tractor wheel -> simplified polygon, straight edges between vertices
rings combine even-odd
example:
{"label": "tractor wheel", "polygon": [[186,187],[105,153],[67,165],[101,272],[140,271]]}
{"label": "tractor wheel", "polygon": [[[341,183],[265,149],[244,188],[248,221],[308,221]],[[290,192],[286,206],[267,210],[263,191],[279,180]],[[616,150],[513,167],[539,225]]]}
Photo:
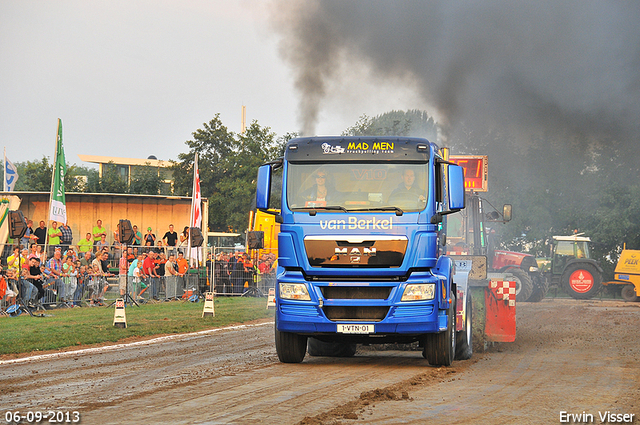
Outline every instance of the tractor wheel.
{"label": "tractor wheel", "polygon": [[472,346],[473,327],[472,326],[473,317],[472,312],[472,303],[470,294],[467,294],[466,307],[466,314],[464,328],[462,331],[456,332],[456,351],[455,360],[467,360],[471,358],[473,353]]}
{"label": "tractor wheel", "polygon": [[455,322],[456,300],[455,295],[451,293],[451,297],[452,301],[451,305],[447,311],[448,323],[447,330],[438,333],[426,334],[425,337],[424,346],[422,354],[432,366],[450,366],[455,358],[456,350],[456,339]]}
{"label": "tractor wheel", "polygon": [[324,342],[314,338],[308,338],[307,351],[310,356],[342,357],[353,357],[356,352],[357,344],[352,344],[333,342]]}
{"label": "tractor wheel", "polygon": [[598,293],[602,287],[601,283],[602,281],[601,275],[597,268],[591,263],[578,263],[571,264],[565,268],[561,278],[563,288],[569,295],[575,299],[590,299]]}
{"label": "tractor wheel", "polygon": [[544,276],[538,275],[534,275],[532,280],[534,285],[534,289],[532,294],[527,301],[532,302],[538,302],[545,298],[548,292],[549,288],[549,283],[548,279]]}
{"label": "tractor wheel", "polygon": [[299,363],[303,361],[306,353],[307,341],[307,337],[287,332],[282,332],[277,329],[277,321],[275,327],[275,342],[277,354],[280,361],[284,363]]}
{"label": "tractor wheel", "polygon": [[529,299],[533,292],[533,284],[529,275],[523,270],[519,268],[514,267],[506,270],[505,272],[512,275],[512,277],[516,282],[516,302],[523,302]]}
{"label": "tractor wheel", "polygon": [[621,291],[622,298],[626,301],[634,302],[638,300],[638,297],[636,293],[634,285],[629,284],[629,285],[624,285]]}

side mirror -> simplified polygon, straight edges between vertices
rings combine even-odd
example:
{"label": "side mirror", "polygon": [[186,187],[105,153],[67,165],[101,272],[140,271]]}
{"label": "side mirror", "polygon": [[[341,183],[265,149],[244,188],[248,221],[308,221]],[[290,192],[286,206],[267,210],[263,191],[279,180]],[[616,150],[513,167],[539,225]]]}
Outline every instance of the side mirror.
{"label": "side mirror", "polygon": [[512,217],[512,205],[510,204],[505,204],[503,207],[503,218],[505,222],[511,221]]}
{"label": "side mirror", "polygon": [[268,209],[269,205],[271,188],[272,173],[271,172],[271,165],[261,165],[258,170],[256,190],[256,206],[258,210]]}
{"label": "side mirror", "polygon": [[457,211],[465,208],[465,199],[464,176],[464,170],[461,166],[449,164],[448,168],[449,186],[449,211]]}

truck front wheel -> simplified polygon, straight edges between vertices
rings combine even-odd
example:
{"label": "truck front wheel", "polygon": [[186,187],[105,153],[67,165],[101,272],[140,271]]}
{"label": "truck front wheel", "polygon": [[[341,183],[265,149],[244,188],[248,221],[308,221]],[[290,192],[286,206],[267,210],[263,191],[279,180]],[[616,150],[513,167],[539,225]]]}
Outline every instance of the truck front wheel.
{"label": "truck front wheel", "polygon": [[456,350],[455,312],[456,308],[456,300],[455,296],[452,292],[450,295],[452,301],[451,305],[447,311],[448,325],[447,330],[442,332],[425,335],[424,347],[422,353],[423,357],[427,359],[430,364],[436,366],[450,366],[455,358]]}
{"label": "truck front wheel", "polygon": [[307,342],[307,337],[300,335],[287,332],[282,332],[277,329],[277,321],[275,327],[275,342],[277,354],[280,361],[284,363],[298,363],[302,362],[306,354]]}

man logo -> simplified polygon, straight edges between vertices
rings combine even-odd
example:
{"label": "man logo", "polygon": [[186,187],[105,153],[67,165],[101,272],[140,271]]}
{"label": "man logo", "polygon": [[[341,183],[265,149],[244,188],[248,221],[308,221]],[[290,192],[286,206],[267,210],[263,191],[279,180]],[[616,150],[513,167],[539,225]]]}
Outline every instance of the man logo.
{"label": "man logo", "polygon": [[338,256],[344,256],[349,255],[354,256],[358,256],[362,255],[367,256],[376,256],[376,248],[363,248],[363,253],[361,253],[359,248],[355,247],[350,251],[346,248],[335,247],[334,254]]}

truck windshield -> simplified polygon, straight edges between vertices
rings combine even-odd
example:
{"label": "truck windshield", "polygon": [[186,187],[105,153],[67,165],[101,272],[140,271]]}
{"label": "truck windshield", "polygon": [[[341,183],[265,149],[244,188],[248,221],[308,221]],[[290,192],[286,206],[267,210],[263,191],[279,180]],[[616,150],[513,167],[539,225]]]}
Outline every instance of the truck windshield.
{"label": "truck windshield", "polygon": [[428,176],[426,164],[372,163],[346,163],[313,164],[309,163],[290,163],[288,167],[286,190],[288,206],[294,210],[303,210],[314,209],[319,210],[342,211],[396,210],[400,209],[405,212],[418,211],[424,209],[427,199]]}

